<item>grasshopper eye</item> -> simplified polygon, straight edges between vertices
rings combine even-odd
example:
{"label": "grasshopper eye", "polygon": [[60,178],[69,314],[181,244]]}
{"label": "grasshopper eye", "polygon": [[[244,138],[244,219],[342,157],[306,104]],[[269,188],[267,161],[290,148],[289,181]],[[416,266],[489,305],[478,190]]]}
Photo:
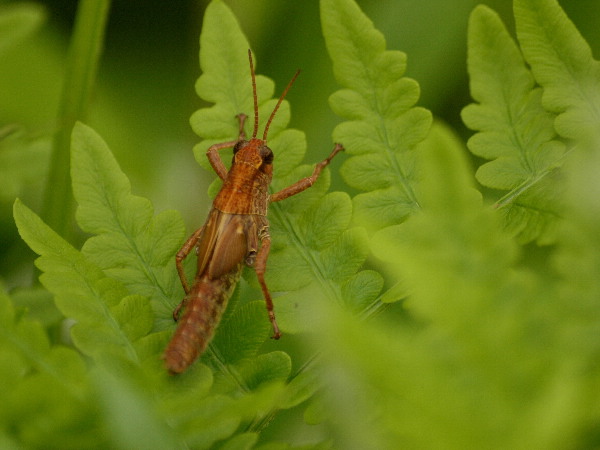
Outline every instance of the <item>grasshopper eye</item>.
{"label": "grasshopper eye", "polygon": [[234,155],[248,142],[244,140],[240,140],[234,145],[233,149],[233,153]]}
{"label": "grasshopper eye", "polygon": [[264,165],[265,164],[272,164],[274,156],[273,153],[270,148],[266,146],[262,146],[259,151],[259,153],[262,159]]}

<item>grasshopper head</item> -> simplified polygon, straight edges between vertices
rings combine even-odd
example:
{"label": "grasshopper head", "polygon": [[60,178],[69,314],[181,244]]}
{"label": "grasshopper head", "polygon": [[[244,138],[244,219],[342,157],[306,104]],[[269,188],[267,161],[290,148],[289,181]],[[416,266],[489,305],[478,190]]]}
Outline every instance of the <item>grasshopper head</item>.
{"label": "grasshopper head", "polygon": [[262,139],[257,138],[259,117],[258,119],[258,105],[255,74],[251,50],[249,48],[248,53],[253,91],[254,109],[254,126],[251,140],[242,140],[237,143],[234,148],[234,162],[250,164],[256,168],[271,173],[273,158],[273,152],[266,144],[269,127],[276,113],[289,90],[299,74],[299,69],[295,74],[290,81],[280,97],[265,126]]}
{"label": "grasshopper head", "polygon": [[234,164],[244,165],[248,165],[256,169],[266,173],[272,173],[272,165],[274,156],[272,150],[267,146],[265,141],[257,138],[253,138],[249,140],[241,140],[237,142],[233,149],[234,154],[233,159]]}

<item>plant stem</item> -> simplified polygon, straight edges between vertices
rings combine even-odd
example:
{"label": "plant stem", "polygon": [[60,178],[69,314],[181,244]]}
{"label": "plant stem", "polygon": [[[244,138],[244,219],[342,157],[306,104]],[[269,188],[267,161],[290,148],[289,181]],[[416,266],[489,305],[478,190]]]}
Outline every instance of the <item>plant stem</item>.
{"label": "plant stem", "polygon": [[110,6],[110,0],[80,0],[78,7],[73,35],[71,40],[62,93],[59,106],[57,121],[58,129],[53,141],[53,146],[42,216],[47,224],[63,237],[70,241],[74,232],[72,225],[74,202],[71,189],[70,170],[70,138],[72,129],[76,121],[84,118],[90,98],[103,45],[104,33]]}

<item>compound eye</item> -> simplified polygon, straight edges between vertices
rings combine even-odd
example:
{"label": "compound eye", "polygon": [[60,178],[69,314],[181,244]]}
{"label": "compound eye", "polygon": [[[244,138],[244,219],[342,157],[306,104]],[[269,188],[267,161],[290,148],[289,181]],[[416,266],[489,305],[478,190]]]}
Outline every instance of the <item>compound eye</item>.
{"label": "compound eye", "polygon": [[262,146],[259,151],[261,157],[263,162],[263,164],[271,164],[273,161],[274,156],[273,153],[270,148],[266,146]]}
{"label": "compound eye", "polygon": [[234,144],[233,151],[234,156],[241,148],[247,144],[247,141],[243,140],[239,140],[235,145]]}

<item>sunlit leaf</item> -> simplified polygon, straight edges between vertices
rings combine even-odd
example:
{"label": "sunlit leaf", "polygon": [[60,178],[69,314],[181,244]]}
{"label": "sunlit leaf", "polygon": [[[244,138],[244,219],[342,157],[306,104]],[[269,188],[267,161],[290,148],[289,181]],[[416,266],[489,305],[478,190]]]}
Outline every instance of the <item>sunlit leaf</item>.
{"label": "sunlit leaf", "polygon": [[365,192],[354,197],[354,213],[358,222],[374,229],[400,222],[419,207],[415,186],[416,179],[414,146],[426,136],[431,123],[431,114],[423,108],[413,107],[419,96],[419,85],[413,80],[403,77],[406,67],[406,56],[402,52],[386,50],[385,38],[352,0],[323,0],[321,4],[321,16],[326,43],[337,81],[345,88],[334,93],[330,98],[330,105],[337,114],[347,120],[336,127],[333,138],[344,145],[348,154],[352,156],[343,165],[341,171],[344,178],[350,186]]}
{"label": "sunlit leaf", "polygon": [[479,103],[470,105],[463,109],[462,116],[467,126],[479,132],[468,140],[469,149],[475,154],[491,161],[482,165],[477,172],[477,180],[486,186],[507,192],[496,202],[505,220],[505,226],[517,235],[523,243],[535,240],[541,243],[550,243],[554,240],[560,213],[559,194],[563,187],[557,172],[565,154],[565,144],[556,140],[553,125],[555,116],[542,107],[542,89],[538,87],[518,48],[495,12],[484,6],[479,6],[472,13],[469,24],[469,55],[468,64],[470,77],[471,95]]}

